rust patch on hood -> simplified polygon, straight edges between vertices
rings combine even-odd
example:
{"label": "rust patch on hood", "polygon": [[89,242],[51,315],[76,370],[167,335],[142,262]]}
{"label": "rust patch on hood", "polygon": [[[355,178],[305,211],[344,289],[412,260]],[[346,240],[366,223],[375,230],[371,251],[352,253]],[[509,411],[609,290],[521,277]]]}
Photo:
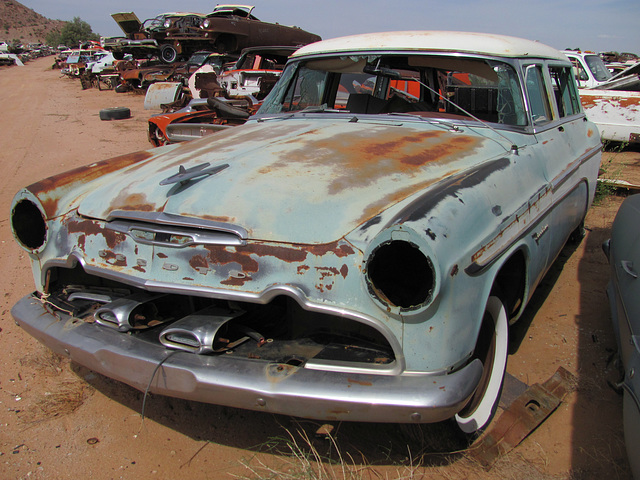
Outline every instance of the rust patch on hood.
{"label": "rust patch on hood", "polygon": [[144,212],[155,211],[156,207],[148,202],[145,195],[140,193],[127,194],[122,192],[112,200],[108,211],[120,210],[133,211],[140,211]]}
{"label": "rust patch on hood", "polygon": [[[335,178],[329,186],[329,194],[338,194],[347,189],[371,184],[382,178],[392,175],[404,175],[413,176],[423,172],[422,168],[431,163],[445,163],[463,158],[481,145],[484,139],[478,137],[433,130],[426,131],[401,129],[395,126],[373,128],[369,130],[356,132],[352,131],[313,140],[306,139],[302,148],[287,153],[287,158],[296,158],[297,162],[313,164],[321,163],[335,171]],[[271,165],[271,170],[288,167],[288,162],[284,160]],[[293,139],[288,143],[299,142],[299,138]]]}
{"label": "rust patch on hood", "polygon": [[[207,268],[211,265],[224,265],[234,263],[239,264],[243,273],[252,274],[259,271],[259,258],[271,256],[288,263],[303,263],[309,255],[322,256],[332,251],[337,257],[343,257],[353,254],[354,250],[348,245],[338,242],[333,242],[325,245],[311,246],[307,245],[299,246],[283,246],[267,245],[258,243],[232,248],[222,245],[212,245],[204,247],[210,252],[206,258],[201,255],[195,255],[189,260],[190,266],[196,270],[200,268]],[[345,264],[340,271],[336,270],[332,274],[337,275],[341,274],[346,277],[348,269]],[[310,266],[302,265],[298,267],[298,273],[308,270]]]}
{"label": "rust patch on hood", "polygon": [[78,242],[80,247],[83,248],[86,240],[86,235],[98,235],[103,237],[108,247],[112,249],[127,239],[125,234],[108,229],[103,228],[99,222],[90,220],[83,220],[79,221],[75,220],[69,220],[66,223],[68,233],[81,233]]}
{"label": "rust patch on hood", "polygon": [[48,218],[52,218],[56,215],[58,202],[60,198],[60,194],[54,195],[53,193],[56,189],[60,189],[73,183],[78,182],[86,183],[106,174],[123,168],[130,165],[150,158],[153,155],[147,151],[141,151],[112,158],[81,167],[56,175],[50,177],[30,185],[26,188],[40,200]]}

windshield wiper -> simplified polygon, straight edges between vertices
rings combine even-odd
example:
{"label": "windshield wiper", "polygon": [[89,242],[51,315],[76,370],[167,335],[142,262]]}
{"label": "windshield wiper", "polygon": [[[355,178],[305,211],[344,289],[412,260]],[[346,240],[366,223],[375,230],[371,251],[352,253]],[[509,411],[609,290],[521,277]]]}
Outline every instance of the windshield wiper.
{"label": "windshield wiper", "polygon": [[510,145],[510,149],[508,149],[494,139],[498,143],[508,152],[517,153],[518,147],[512,143],[510,139],[491,126],[489,123],[479,118],[449,99],[426,84],[416,78],[410,77],[404,77],[397,71],[389,68],[368,64],[364,66],[363,71],[366,73],[374,75],[378,75],[396,80],[415,81],[429,91],[475,120],[483,124],[497,135],[506,140]]}

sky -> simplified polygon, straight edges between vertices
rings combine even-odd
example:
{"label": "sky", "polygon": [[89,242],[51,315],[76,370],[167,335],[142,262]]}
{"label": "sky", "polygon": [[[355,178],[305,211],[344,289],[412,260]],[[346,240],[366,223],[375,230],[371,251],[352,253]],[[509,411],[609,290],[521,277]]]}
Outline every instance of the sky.
{"label": "sky", "polygon": [[[360,33],[405,30],[446,30],[480,32],[509,35],[539,41],[558,49],[577,48],[598,52],[605,51],[632,52],[640,54],[640,0],[459,0],[452,2],[437,0],[253,0],[245,4],[255,5],[254,15],[263,21],[294,25],[319,35],[324,39]],[[70,20],[77,16],[91,25],[93,32],[105,36],[119,36],[123,33],[110,15],[119,12],[135,12],[141,21],[165,12],[184,11],[209,14],[217,3],[204,0],[54,0],[19,0],[22,4],[51,19]]]}

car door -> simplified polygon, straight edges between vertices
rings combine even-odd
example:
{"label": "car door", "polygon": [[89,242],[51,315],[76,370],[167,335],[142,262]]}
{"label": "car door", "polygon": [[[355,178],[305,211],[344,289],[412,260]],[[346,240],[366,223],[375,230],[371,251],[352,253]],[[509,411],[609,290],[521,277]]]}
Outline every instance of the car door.
{"label": "car door", "polygon": [[[542,164],[548,186],[552,207],[533,234],[537,243],[544,241],[548,246],[549,255],[547,267],[553,261],[570,235],[580,223],[586,213],[589,195],[589,187],[580,175],[580,167],[585,160],[586,142],[588,136],[586,119],[581,111],[570,67],[553,67],[553,79],[548,65],[544,61],[530,63],[524,67],[525,82],[534,132],[538,145],[538,160]],[[553,85],[562,79],[565,90],[555,91]],[[569,83],[566,74],[571,79]]]}

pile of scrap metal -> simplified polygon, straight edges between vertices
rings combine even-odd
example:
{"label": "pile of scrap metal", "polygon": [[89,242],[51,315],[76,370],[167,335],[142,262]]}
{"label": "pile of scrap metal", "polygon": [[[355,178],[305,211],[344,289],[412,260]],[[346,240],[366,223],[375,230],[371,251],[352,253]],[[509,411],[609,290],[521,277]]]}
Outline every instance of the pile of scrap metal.
{"label": "pile of scrap metal", "polygon": [[0,65],[11,65],[24,66],[24,64],[19,56],[15,54],[9,53],[0,53]]}
{"label": "pile of scrap metal", "polygon": [[629,64],[623,70],[613,74],[600,56],[591,52],[586,52],[569,50],[563,52],[572,62],[578,83],[580,96],[582,105],[587,115],[598,127],[603,141],[610,141],[628,143],[640,143],[640,62]]}
{"label": "pile of scrap metal", "polygon": [[257,111],[258,106],[252,104],[246,99],[239,98],[233,99],[217,96],[191,100],[186,107],[177,111],[152,116],[149,120],[148,138],[152,145],[161,146],[173,143],[178,143],[202,137],[208,134],[245,123],[248,118]]}
{"label": "pile of scrap metal", "polygon": [[296,27],[261,21],[252,15],[254,6],[230,5],[217,5],[210,14],[170,12],[161,14],[142,23],[133,12],[114,13],[112,16],[122,29],[126,37],[108,38],[103,43],[105,48],[112,51],[117,58],[123,58],[126,53],[131,54],[135,58],[144,58],[157,57],[166,63],[171,63],[188,58],[193,53],[200,50],[212,50],[220,53],[237,54],[243,49],[248,47],[281,45],[298,47],[321,40],[319,36]]}
{"label": "pile of scrap metal", "polygon": [[0,42],[0,66],[5,65],[10,65],[23,66],[29,60],[50,55],[54,52],[51,47],[37,43],[35,44],[10,44],[6,42]]}
{"label": "pile of scrap metal", "polygon": [[61,52],[56,59],[56,65],[61,69],[61,73],[70,77],[79,78],[84,74],[87,64],[91,64],[98,61],[110,53],[102,49],[90,48],[88,49],[72,49]]}
{"label": "pile of scrap metal", "polygon": [[[209,65],[201,67],[189,79],[189,90],[180,97],[179,83],[156,83],[149,88],[145,100],[145,108],[162,108],[163,113],[149,118],[148,140],[155,146],[181,142],[204,136],[211,133],[243,123],[258,110],[263,100],[272,89],[280,75],[289,56],[295,51],[295,47],[254,47],[243,50],[242,54],[232,67],[221,71],[216,71]],[[182,108],[189,101],[186,107]]]}

